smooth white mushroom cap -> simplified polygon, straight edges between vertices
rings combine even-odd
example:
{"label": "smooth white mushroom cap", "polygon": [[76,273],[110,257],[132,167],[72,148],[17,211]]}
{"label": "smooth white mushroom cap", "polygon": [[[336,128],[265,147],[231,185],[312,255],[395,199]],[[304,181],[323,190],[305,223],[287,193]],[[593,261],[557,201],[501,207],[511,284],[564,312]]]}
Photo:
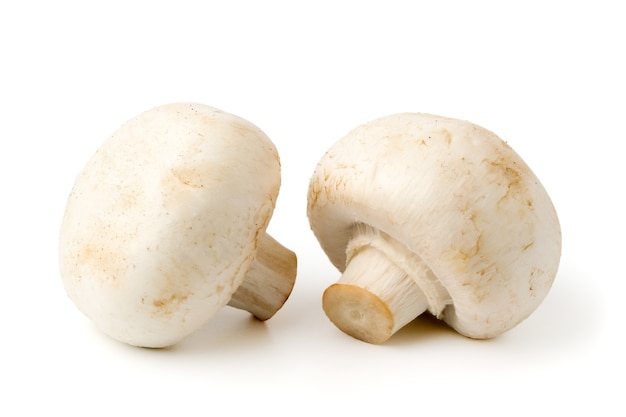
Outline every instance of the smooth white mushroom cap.
{"label": "smooth white mushroom cap", "polygon": [[[363,226],[389,238],[393,245],[399,245],[426,264],[432,273],[422,274],[433,278],[417,282],[428,300],[428,310],[462,334],[474,338],[493,337],[515,326],[535,310],[547,294],[556,275],[561,253],[561,233],[558,218],[548,194],[532,171],[512,149],[492,132],[468,122],[431,115],[406,113],[388,116],[358,127],[336,143],[321,159],[311,179],[308,197],[308,215],[312,229],[331,262],[342,272],[346,267],[346,252],[353,239],[358,239]],[[392,261],[412,276],[411,259],[397,259]]]}
{"label": "smooth white mushroom cap", "polygon": [[80,310],[104,332],[116,339],[133,345],[155,347],[172,345],[200,327],[228,302],[247,272],[254,258],[259,235],[264,232],[272,215],[280,184],[280,164],[277,150],[268,137],[254,125],[238,117],[204,105],[189,103],[179,103],[154,108],[129,121],[104,143],[87,164],[78,177],[69,197],[60,233],[60,269],[66,292]]}

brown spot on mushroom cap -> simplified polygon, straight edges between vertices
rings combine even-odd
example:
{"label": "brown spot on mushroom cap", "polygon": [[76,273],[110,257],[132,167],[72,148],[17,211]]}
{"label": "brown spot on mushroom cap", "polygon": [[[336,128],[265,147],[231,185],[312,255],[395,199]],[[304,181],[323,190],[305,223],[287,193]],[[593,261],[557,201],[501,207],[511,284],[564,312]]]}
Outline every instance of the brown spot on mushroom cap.
{"label": "brown spot on mushroom cap", "polygon": [[192,167],[190,168],[172,168],[171,172],[174,177],[183,184],[195,188],[203,188],[202,179],[207,176],[199,173],[197,168]]}
{"label": "brown spot on mushroom cap", "polygon": [[156,309],[157,313],[161,315],[169,315],[173,314],[176,310],[179,304],[185,301],[190,295],[184,294],[176,293],[167,297],[154,300],[153,304]]}
{"label": "brown spot on mushroom cap", "polygon": [[448,129],[444,128],[442,128],[440,134],[442,138],[447,144],[449,146],[451,145],[453,137],[451,133]]}

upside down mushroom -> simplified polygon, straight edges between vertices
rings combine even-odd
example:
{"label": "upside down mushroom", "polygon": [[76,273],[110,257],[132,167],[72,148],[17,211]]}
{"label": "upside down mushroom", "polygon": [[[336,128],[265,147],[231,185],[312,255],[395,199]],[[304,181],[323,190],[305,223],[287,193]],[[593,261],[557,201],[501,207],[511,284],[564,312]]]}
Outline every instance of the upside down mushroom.
{"label": "upside down mushroom", "polygon": [[266,230],[274,209],[280,186],[280,163],[276,147],[260,129],[243,119],[208,106],[192,103],[176,103],[153,108],[127,122],[102,145],[80,173],[69,196],[60,231],[59,251],[61,276],[67,293],[76,306],[106,334],[128,344],[146,347],[163,347],[175,344],[199,328],[227,304],[248,311],[261,320],[267,320],[279,310],[290,294],[296,277],[296,255],[268,235]]}
{"label": "upside down mushroom", "polygon": [[356,128],[332,146],[320,160],[310,181],[307,212],[311,228],[330,260],[342,273],[338,282],[327,288],[323,295],[323,309],[333,324],[349,335],[370,343],[381,343],[426,310],[462,334],[471,338],[491,338],[511,329],[530,315],[540,304],[550,289],[557,272],[561,251],[561,230],[555,209],[545,189],[524,161],[503,141],[490,131],[469,122],[420,113],[405,113],[384,117]]}

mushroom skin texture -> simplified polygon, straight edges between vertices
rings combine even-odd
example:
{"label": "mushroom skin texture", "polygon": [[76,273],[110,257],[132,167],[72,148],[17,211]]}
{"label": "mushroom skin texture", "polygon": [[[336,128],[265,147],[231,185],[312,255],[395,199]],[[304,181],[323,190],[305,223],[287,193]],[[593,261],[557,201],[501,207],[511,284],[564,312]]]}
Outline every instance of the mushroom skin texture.
{"label": "mushroom skin texture", "polygon": [[293,287],[296,274],[296,256],[265,233],[273,212],[280,187],[280,163],[276,147],[260,129],[244,119],[208,106],[194,103],[175,103],[154,108],[139,115],[125,124],[98,149],[79,175],[69,196],[60,231],[59,258],[61,277],[69,298],[101,331],[124,343],[145,347],[165,347],[175,344],[198,329],[228,303],[247,310],[262,320],[269,319],[285,302]]}
{"label": "mushroom skin texture", "polygon": [[545,189],[528,166],[513,149],[493,133],[470,122],[421,113],[403,113],[384,117],[358,127],[334,144],[320,160],[310,181],[307,212],[311,228],[331,262],[344,274],[323,293],[323,308],[330,320],[345,333],[370,343],[381,343],[426,310],[466,337],[481,339],[494,337],[512,328],[528,317],[540,304],[547,294],[557,273],[561,251],[561,229],[555,209]]}

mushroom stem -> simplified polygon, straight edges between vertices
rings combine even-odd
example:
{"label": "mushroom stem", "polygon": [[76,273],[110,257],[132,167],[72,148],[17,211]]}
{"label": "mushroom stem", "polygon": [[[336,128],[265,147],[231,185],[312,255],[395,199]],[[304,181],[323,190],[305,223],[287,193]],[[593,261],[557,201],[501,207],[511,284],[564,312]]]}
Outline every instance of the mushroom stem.
{"label": "mushroom stem", "polygon": [[229,306],[248,311],[258,319],[264,321],[272,317],[283,305],[292,291],[295,281],[297,269],[297,259],[295,253],[286,248],[266,233],[263,233],[259,238],[256,257],[243,281],[234,294],[228,304]]}
{"label": "mushroom stem", "polygon": [[323,309],[331,321],[341,330],[351,336],[367,342],[376,344],[384,342],[399,329],[427,310],[428,306],[427,298],[416,282],[382,252],[374,247],[367,245],[359,248],[354,252],[340,280],[326,289],[323,296]]}

